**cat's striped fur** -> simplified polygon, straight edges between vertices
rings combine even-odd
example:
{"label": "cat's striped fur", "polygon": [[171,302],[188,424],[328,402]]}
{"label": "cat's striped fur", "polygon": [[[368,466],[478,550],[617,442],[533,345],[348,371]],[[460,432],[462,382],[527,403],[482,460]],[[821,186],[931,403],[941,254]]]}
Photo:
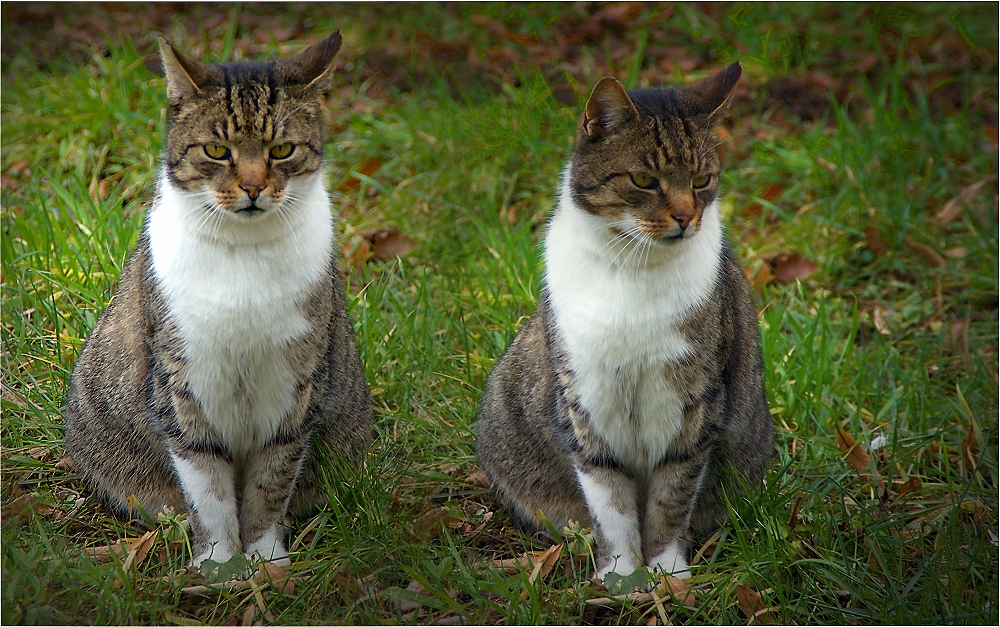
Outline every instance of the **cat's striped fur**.
{"label": "cat's striped fur", "polygon": [[287,563],[282,520],[287,510],[303,515],[326,501],[331,454],[358,465],[371,439],[373,415],[335,261],[333,217],[324,185],[322,163],[322,103],[330,91],[333,59],[341,44],[340,31],[295,57],[263,63],[202,64],[183,57],[161,39],[169,108],[167,142],[157,195],[140,239],[122,274],[119,288],[82,350],[72,373],[65,406],[67,450],[83,478],[116,515],[135,518],[139,507],[152,516],[166,506],[191,512],[194,561],[224,562],[237,553]]}
{"label": "cat's striped fur", "polygon": [[711,529],[723,513],[722,487],[759,484],[773,452],[773,431],[763,387],[756,314],[745,278],[723,238],[717,203],[719,165],[715,127],[741,72],[738,63],[691,87],[626,92],[613,78],[602,79],[595,88],[580,119],[575,150],[564,173],[560,199],[545,237],[546,274],[537,310],[501,358],[488,378],[477,424],[478,457],[503,499],[522,523],[534,528],[539,509],[557,528],[574,519],[595,530],[599,577],[613,571],[625,575],[640,567],[688,576],[686,531]]}

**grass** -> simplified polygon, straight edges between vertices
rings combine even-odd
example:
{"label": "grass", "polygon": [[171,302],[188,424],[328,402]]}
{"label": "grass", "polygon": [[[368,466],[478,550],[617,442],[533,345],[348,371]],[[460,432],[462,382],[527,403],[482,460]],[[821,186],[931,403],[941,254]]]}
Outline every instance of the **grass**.
{"label": "grass", "polygon": [[[520,62],[481,69],[482,81],[469,81],[466,48],[442,56],[442,42],[463,41],[486,64],[507,41],[472,21],[480,13],[515,33],[553,42],[564,20],[586,20],[585,9],[490,5],[428,5],[387,8],[368,5],[307,10],[313,35],[344,27],[350,55],[331,112],[327,152],[345,252],[354,261],[368,229],[391,227],[421,244],[403,259],[351,264],[349,306],[378,414],[379,435],[363,472],[330,490],[330,506],[316,518],[295,523],[294,591],[240,589],[194,598],[182,590],[204,582],[184,570],[184,551],[158,540],[145,560],[95,559],[93,548],[146,532],[110,519],[58,463],[63,455],[61,405],[73,359],[110,297],[150,202],[162,139],[165,101],[162,81],[146,69],[144,44],[107,33],[106,54],[80,55],[78,49],[39,59],[4,5],[5,50],[2,65],[2,438],[2,623],[237,623],[246,616],[267,623],[522,623],[747,622],[740,600],[748,587],[777,623],[996,623],[998,618],[997,479],[997,7],[805,5],[645,8],[624,35],[610,28],[567,58],[559,70],[535,65],[519,47]],[[763,492],[750,502],[733,502],[729,521],[706,549],[690,585],[695,603],[622,603],[614,609],[594,609],[585,600],[607,595],[589,582],[585,562],[564,557],[541,581],[478,564],[547,548],[550,542],[520,534],[489,492],[466,481],[476,470],[472,427],[483,382],[494,361],[533,310],[541,278],[540,241],[561,166],[570,152],[577,114],[591,83],[610,69],[633,84],[681,79],[654,62],[665,45],[692,53],[704,68],[741,58],[750,91],[739,94],[729,127],[722,185],[728,232],[757,288],[768,392],[777,431],[778,452]],[[208,57],[225,58],[241,45],[238,35],[264,8],[232,6],[217,20],[202,14],[188,44],[207,42]],[[820,117],[803,122],[766,87],[779,77],[800,76],[805,89],[824,76]],[[933,218],[943,203],[984,178],[986,188],[948,225]],[[763,280],[780,271],[791,250],[813,262],[816,272],[787,283]],[[838,428],[863,445],[883,436],[886,444],[859,460],[838,449]],[[384,62],[382,87],[365,68],[383,50],[399,51],[403,72]],[[956,68],[946,61],[962,46],[973,61]],[[575,97],[556,99],[558,85],[569,85]]]}

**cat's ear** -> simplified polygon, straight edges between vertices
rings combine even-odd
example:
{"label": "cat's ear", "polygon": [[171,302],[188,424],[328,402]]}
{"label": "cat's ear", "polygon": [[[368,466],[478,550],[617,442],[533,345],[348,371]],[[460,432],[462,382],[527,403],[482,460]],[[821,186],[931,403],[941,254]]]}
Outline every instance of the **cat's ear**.
{"label": "cat's ear", "polygon": [[737,61],[733,63],[723,70],[696,84],[683,89],[683,107],[691,114],[696,115],[700,114],[715,118],[725,111],[728,105],[742,72],[741,64]]}
{"label": "cat's ear", "polygon": [[318,90],[320,95],[325,95],[330,91],[332,84],[332,72],[333,60],[340,49],[343,41],[341,31],[337,30],[321,42],[310,47],[296,56],[278,61],[278,63],[286,73],[286,81],[293,83],[303,85],[310,90]]}
{"label": "cat's ear", "polygon": [[204,66],[183,56],[174,49],[165,38],[159,37],[159,44],[160,55],[166,79],[168,100],[171,104],[175,104],[198,93],[201,86],[207,81],[207,73]]}
{"label": "cat's ear", "polygon": [[603,77],[595,86],[587,102],[584,113],[580,122],[580,128],[586,135],[592,137],[614,129],[627,120],[638,116],[637,110],[620,82],[612,77]]}

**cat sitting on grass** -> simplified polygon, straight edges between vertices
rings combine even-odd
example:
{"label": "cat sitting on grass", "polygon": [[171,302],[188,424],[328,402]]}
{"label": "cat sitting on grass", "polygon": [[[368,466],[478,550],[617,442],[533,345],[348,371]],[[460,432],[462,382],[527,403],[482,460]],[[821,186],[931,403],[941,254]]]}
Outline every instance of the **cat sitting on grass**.
{"label": "cat sitting on grass", "polygon": [[287,565],[283,520],[285,513],[306,514],[328,500],[325,474],[331,454],[360,465],[372,436],[373,411],[346,311],[344,289],[336,268],[333,217],[323,178],[322,104],[331,90],[333,60],[343,41],[339,31],[291,59],[204,65],[179,55],[163,38],[159,41],[169,101],[167,143],[153,207],[114,296],[83,348],[72,373],[65,406],[67,450],[82,477],[116,516],[138,519],[140,508],[152,517],[166,506],[191,513],[194,563],[227,561],[237,553]]}
{"label": "cat sitting on grass", "polygon": [[688,528],[704,534],[725,515],[723,486],[760,485],[773,453],[773,428],[764,391],[756,312],[746,280],[723,236],[717,199],[720,169],[716,128],[740,76],[742,67],[737,63],[701,82],[687,87],[627,91],[611,76],[597,82],[579,122],[575,149],[563,175],[559,201],[545,236],[545,277],[538,308],[497,363],[487,381],[477,424],[478,457],[504,502],[525,527],[536,527],[538,510],[558,529],[575,519],[595,531],[597,576],[630,574],[641,568],[688,577]]}

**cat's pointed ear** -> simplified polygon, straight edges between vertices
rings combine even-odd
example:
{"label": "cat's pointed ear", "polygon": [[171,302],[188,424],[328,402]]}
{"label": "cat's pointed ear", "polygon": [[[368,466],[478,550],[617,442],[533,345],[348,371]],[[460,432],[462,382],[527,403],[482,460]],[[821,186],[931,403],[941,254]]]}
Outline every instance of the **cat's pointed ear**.
{"label": "cat's pointed ear", "polygon": [[607,131],[613,130],[626,120],[639,114],[620,82],[612,77],[603,77],[595,86],[587,102],[580,124],[581,130],[588,136],[593,137]]}
{"label": "cat's pointed ear", "polygon": [[305,85],[309,89],[318,89],[323,96],[331,90],[333,60],[340,49],[343,41],[341,31],[337,30],[321,42],[310,47],[296,56],[278,62],[287,73],[286,78],[289,82]]}
{"label": "cat's pointed ear", "polygon": [[706,114],[713,119],[725,111],[728,105],[742,72],[741,64],[737,61],[733,63],[723,70],[698,83],[685,88],[685,108],[692,114]]}
{"label": "cat's pointed ear", "polygon": [[204,66],[183,56],[174,49],[165,38],[159,37],[159,44],[160,55],[166,79],[168,100],[172,104],[195,95],[206,81],[207,73]]}

